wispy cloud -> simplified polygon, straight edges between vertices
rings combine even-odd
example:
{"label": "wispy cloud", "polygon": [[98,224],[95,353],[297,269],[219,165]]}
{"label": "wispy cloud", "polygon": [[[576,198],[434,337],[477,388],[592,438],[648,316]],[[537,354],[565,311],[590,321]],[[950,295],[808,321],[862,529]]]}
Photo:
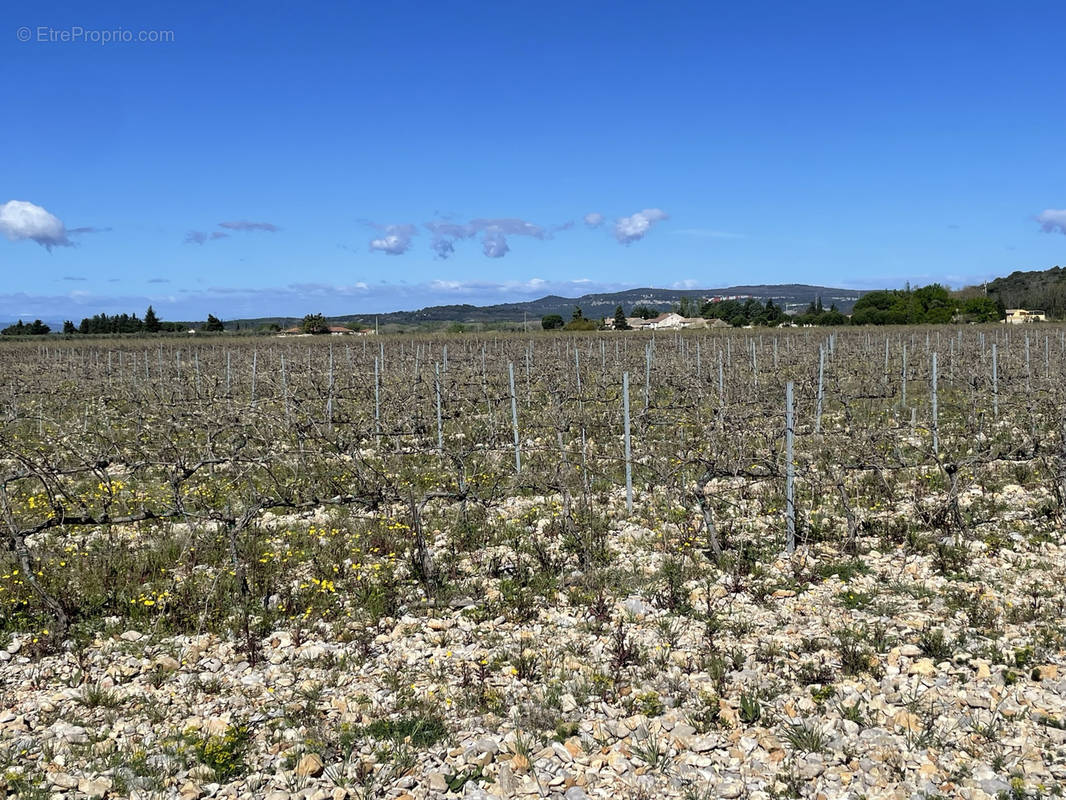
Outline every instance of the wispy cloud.
{"label": "wispy cloud", "polygon": [[73,246],[63,222],[44,208],[27,201],[12,200],[0,205],[0,231],[11,241],[33,241],[49,250],[57,246]]}
{"label": "wispy cloud", "polygon": [[533,223],[517,218],[479,218],[472,220],[469,224],[470,228],[476,232],[497,233],[503,235],[515,235],[528,236],[543,240],[549,236],[548,232],[542,227]]}
{"label": "wispy cloud", "polygon": [[415,292],[428,287],[432,292],[442,295],[441,302],[448,302],[448,295],[479,299],[483,302],[493,303],[518,301],[524,299],[532,299],[546,295],[577,296],[590,293],[609,292],[632,288],[632,284],[601,282],[583,278],[567,280],[548,280],[535,277],[524,280],[498,281],[436,279],[422,286],[411,287]]}
{"label": "wispy cloud", "polygon": [[[543,241],[552,238],[556,234],[573,228],[576,223],[572,220],[545,226],[515,217],[497,217],[493,218],[475,218],[463,223],[448,219],[433,220],[422,225],[430,234],[430,247],[437,258],[444,260],[454,256],[459,242],[480,237],[482,253],[487,257],[496,259],[504,257],[512,250],[512,237],[525,237]],[[370,249],[392,255],[399,255],[410,251],[416,227],[408,224],[380,225],[370,221],[369,225],[382,233],[370,241]],[[643,238],[655,223],[668,218],[667,214],[660,209],[652,208],[618,219],[614,227],[614,234],[620,243],[628,244]],[[583,217],[584,224],[592,229],[603,225],[606,217],[598,212],[590,212]]]}
{"label": "wispy cloud", "polygon": [[1051,233],[1057,232],[1066,235],[1066,209],[1046,209],[1036,216],[1036,220],[1041,226],[1042,232]]}
{"label": "wispy cloud", "polygon": [[471,228],[482,235],[482,249],[485,256],[492,258],[501,258],[511,251],[507,240],[507,236],[527,236],[542,240],[551,236],[544,228],[524,220],[511,218],[500,219],[475,219],[469,223]]}
{"label": "wispy cloud", "polygon": [[147,281],[150,284],[166,284],[171,282],[170,279],[158,277],[152,278]]}
{"label": "wispy cloud", "polygon": [[281,230],[279,226],[269,222],[259,222],[243,220],[219,222],[216,226],[226,230],[220,231],[209,231],[191,230],[186,234],[185,243],[202,245],[206,242],[230,237],[229,231],[240,232],[252,232],[256,231],[269,232],[276,232]]}
{"label": "wispy cloud", "polygon": [[425,222],[424,226],[432,235],[430,245],[439,259],[446,259],[455,253],[454,241],[475,235],[468,226],[446,221]]}
{"label": "wispy cloud", "polygon": [[86,281],[87,278],[80,276],[63,276],[62,280],[67,281]]}
{"label": "wispy cloud", "polygon": [[573,226],[572,221],[554,225],[548,228],[517,218],[475,218],[464,224],[447,221],[435,221],[424,223],[424,227],[432,234],[430,245],[438,258],[446,259],[454,254],[456,242],[480,236],[484,255],[491,258],[501,258],[511,250],[507,237],[522,236],[543,240],[552,238],[553,233],[566,230]]}
{"label": "wispy cloud", "polygon": [[208,232],[198,231],[189,231],[186,236],[185,241],[186,244],[197,244],[201,245],[206,241],[227,238],[230,234],[219,231]]}
{"label": "wispy cloud", "polygon": [[238,221],[227,221],[218,223],[219,227],[236,231],[255,231],[276,232],[280,230],[280,227],[272,223],[266,222],[258,222],[243,220]]}
{"label": "wispy cloud", "polygon": [[660,209],[656,208],[650,208],[616,220],[614,228],[614,235],[618,242],[625,245],[631,244],[644,238],[654,225],[658,222],[668,218],[668,214]]}

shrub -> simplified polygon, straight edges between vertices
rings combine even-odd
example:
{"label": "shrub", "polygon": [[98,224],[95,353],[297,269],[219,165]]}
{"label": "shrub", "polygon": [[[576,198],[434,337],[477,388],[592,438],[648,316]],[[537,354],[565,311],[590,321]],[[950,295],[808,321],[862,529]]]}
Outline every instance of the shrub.
{"label": "shrub", "polygon": [[751,725],[759,721],[762,715],[762,706],[756,694],[747,692],[743,692],[740,697],[739,706],[739,718],[744,724]]}
{"label": "shrub", "polygon": [[251,739],[249,728],[241,724],[228,726],[223,734],[203,736],[196,741],[194,746],[198,761],[211,768],[218,780],[225,781],[239,776],[246,771],[245,756],[249,747]]}
{"label": "shrub", "polygon": [[788,725],[783,733],[782,737],[793,750],[801,753],[822,752],[828,747],[828,738],[822,730],[812,723],[805,721]]}

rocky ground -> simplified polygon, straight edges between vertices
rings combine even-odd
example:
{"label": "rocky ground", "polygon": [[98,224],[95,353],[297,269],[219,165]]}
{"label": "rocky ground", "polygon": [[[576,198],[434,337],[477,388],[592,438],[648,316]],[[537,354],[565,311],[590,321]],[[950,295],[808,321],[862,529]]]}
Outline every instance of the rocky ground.
{"label": "rocky ground", "polygon": [[676,580],[658,528],[617,520],[608,533],[615,571],[598,585],[572,573],[545,591],[525,596],[508,580],[506,544],[494,553],[503,570],[440,603],[412,602],[370,627],[339,621],[290,625],[263,637],[258,652],[215,634],[173,636],[113,617],[94,641],[38,655],[28,634],[12,637],[0,654],[0,786],[26,797],[264,797],[270,800],[362,797],[741,798],[1035,797],[1060,793],[1066,777],[1066,668],[1062,619],[1066,560],[1056,523],[1030,514],[1040,498],[1009,484],[986,498],[978,492],[963,501],[998,503],[1003,513],[962,539],[892,535],[893,523],[912,509],[866,509],[856,555],[843,556],[836,545],[808,543],[793,556],[725,570],[712,569],[701,551],[685,557]]}

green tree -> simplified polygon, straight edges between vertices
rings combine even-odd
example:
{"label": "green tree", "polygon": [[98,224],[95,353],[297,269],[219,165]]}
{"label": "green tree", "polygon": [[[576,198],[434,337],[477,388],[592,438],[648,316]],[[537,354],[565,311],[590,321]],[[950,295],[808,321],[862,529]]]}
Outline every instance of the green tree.
{"label": "green tree", "polygon": [[20,320],[15,324],[3,329],[0,333],[0,335],[44,335],[50,333],[50,327],[42,322],[39,318],[30,324],[25,324]]}
{"label": "green tree", "polygon": [[328,324],[323,314],[308,314],[303,319],[301,328],[305,333],[318,334],[328,333]]}
{"label": "green tree", "polygon": [[960,310],[963,321],[976,323],[985,322],[994,322],[1000,319],[999,312],[996,302],[991,298],[984,295],[967,299],[963,304]]}
{"label": "green tree", "polygon": [[564,321],[560,314],[550,314],[542,317],[541,323],[544,330],[554,330],[564,327]]}
{"label": "green tree", "polygon": [[67,335],[76,333],[77,329],[73,322],[69,320],[65,320],[63,324],[63,328],[62,330],[63,334]]}
{"label": "green tree", "polygon": [[787,320],[787,316],[784,312],[783,308],[775,304],[772,299],[768,299],[765,307],[764,314],[765,324],[771,326],[779,325]]}
{"label": "green tree", "polygon": [[[936,283],[912,289],[909,285],[903,290],[884,290],[867,293],[854,304],[851,324],[862,325],[867,324],[884,325],[907,324],[941,324],[963,319],[970,321],[982,321],[984,304],[989,299],[982,296],[961,300],[942,285]],[[972,307],[973,317],[966,309],[971,301],[979,301]]]}
{"label": "green tree", "polygon": [[713,319],[721,319],[727,321],[731,321],[735,315],[741,311],[742,307],[736,300],[726,300],[717,302],[709,301],[705,302],[701,310],[701,315],[706,318]]}
{"label": "green tree", "polygon": [[225,329],[223,322],[212,314],[208,314],[207,320],[202,327],[202,330],[206,332],[223,332]]}
{"label": "green tree", "polygon": [[154,333],[161,331],[161,324],[151,304],[146,310],[143,322],[143,328],[145,332]]}
{"label": "green tree", "polygon": [[615,310],[614,315],[614,330],[630,330],[622,305],[618,305]]}
{"label": "green tree", "polygon": [[584,319],[582,310],[579,306],[575,306],[571,318],[571,322],[575,322]]}
{"label": "green tree", "polygon": [[588,331],[599,330],[602,323],[595,320],[582,317],[576,317],[564,326],[564,329],[568,331]]}
{"label": "green tree", "polygon": [[644,304],[640,304],[633,308],[631,316],[647,320],[658,316],[659,312],[651,308]]}

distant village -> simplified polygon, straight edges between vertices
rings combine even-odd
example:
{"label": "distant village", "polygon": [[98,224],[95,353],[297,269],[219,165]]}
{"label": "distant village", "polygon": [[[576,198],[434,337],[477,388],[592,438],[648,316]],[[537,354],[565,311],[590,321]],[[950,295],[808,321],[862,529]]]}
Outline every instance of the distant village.
{"label": "distant village", "polygon": [[[653,318],[631,317],[625,318],[629,330],[656,330],[663,329],[667,330],[692,329],[731,328],[731,324],[722,319],[710,319],[702,317],[685,317],[675,312],[661,314]],[[604,323],[607,329],[615,329],[617,322],[612,318],[607,318]]]}
{"label": "distant village", "polygon": [[327,325],[324,330],[316,331],[310,331],[306,330],[301,326],[296,326],[285,329],[279,332],[278,335],[286,337],[297,336],[310,336],[322,333],[334,336],[363,336],[375,334],[375,330],[370,328],[360,329],[350,328],[345,326],[333,325]]}

